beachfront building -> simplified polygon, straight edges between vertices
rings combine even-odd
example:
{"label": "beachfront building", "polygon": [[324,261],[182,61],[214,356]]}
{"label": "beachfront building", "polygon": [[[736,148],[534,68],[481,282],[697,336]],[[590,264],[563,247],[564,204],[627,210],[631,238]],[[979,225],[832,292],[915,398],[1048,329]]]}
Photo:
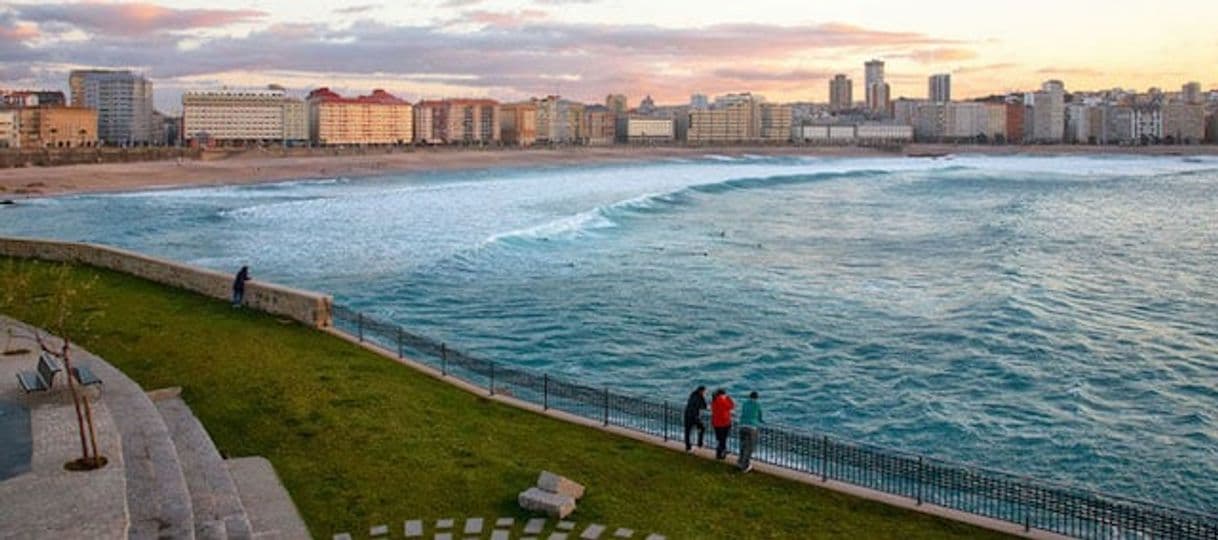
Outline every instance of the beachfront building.
{"label": "beachfront building", "polygon": [[865,84],[866,108],[869,113],[876,116],[884,116],[888,114],[890,109],[890,87],[885,80],[885,62],[878,60],[871,60],[865,63]]}
{"label": "beachfront building", "polygon": [[1102,107],[1103,123],[1103,130],[1099,135],[1098,140],[1100,144],[1130,144],[1136,141],[1136,116],[1133,107],[1121,105],[1107,105]]}
{"label": "beachfront building", "polygon": [[63,92],[50,90],[18,90],[14,91],[0,91],[0,107],[9,108],[16,108],[46,106],[64,106],[68,105]]}
{"label": "beachfront building", "polygon": [[800,126],[793,131],[793,135],[798,141],[817,145],[878,145],[901,144],[911,142],[913,138],[913,126],[891,123],[866,122],[854,124],[816,124]]}
{"label": "beachfront building", "polygon": [[1163,139],[1179,144],[1196,144],[1204,140],[1205,134],[1205,110],[1203,104],[1190,102],[1186,98],[1180,102],[1167,103],[1162,108]]}
{"label": "beachfront building", "polygon": [[1133,108],[1134,116],[1134,128],[1133,139],[1141,144],[1158,144],[1163,138],[1163,120],[1161,108],[1153,105],[1140,105]]}
{"label": "beachfront building", "polygon": [[580,137],[584,144],[593,146],[610,145],[616,141],[617,129],[616,121],[618,115],[605,106],[593,105],[585,107],[583,114],[583,119],[579,126],[581,130]]}
{"label": "beachfront building", "polygon": [[411,104],[380,89],[374,90],[371,94],[352,98],[343,97],[327,88],[321,88],[311,92],[307,98],[308,105],[310,140],[317,145],[379,145],[404,144],[413,140],[413,117]]}
{"label": "beachfront building", "polygon": [[[192,91],[182,94],[183,120],[183,138],[191,144],[204,145],[233,145],[279,143],[288,140],[288,108],[297,106],[289,104],[284,92],[280,90],[217,90],[213,91]],[[299,137],[299,132],[293,132],[293,137]],[[297,131],[299,126],[292,130]]]}
{"label": "beachfront building", "polygon": [[1062,81],[1051,80],[1042,84],[1042,90],[1032,95],[1031,105],[1033,110],[1032,133],[1031,141],[1038,143],[1059,143],[1064,140],[1065,130],[1065,105],[1064,100],[1065,90]]}
{"label": "beachfront building", "polygon": [[155,140],[153,122],[153,83],[141,75],[126,71],[96,70],[73,70],[69,77],[71,100],[72,106],[95,109],[97,113],[97,135],[105,144],[126,145],[151,143]]}
{"label": "beachfront building", "polygon": [[626,121],[626,141],[632,144],[646,144],[669,143],[675,141],[675,125],[672,119],[643,116],[629,116]]}
{"label": "beachfront building", "polygon": [[536,141],[551,144],[566,144],[578,142],[578,138],[583,118],[584,105],[560,97],[555,94],[544,98],[532,100],[536,107]]}
{"label": "beachfront building", "polygon": [[537,118],[537,106],[531,102],[504,104],[500,106],[500,138],[504,145],[524,147],[533,145],[537,138],[536,122]]}
{"label": "beachfront building", "polygon": [[20,145],[20,140],[18,126],[19,117],[16,110],[0,110],[0,148],[18,148]]}
{"label": "beachfront building", "polygon": [[845,74],[838,74],[829,82],[830,110],[834,112],[846,111],[853,108],[853,95],[852,80],[848,78]]}
{"label": "beachfront building", "polygon": [[498,102],[488,99],[448,99],[444,100],[424,100],[415,105],[413,112],[414,118],[414,142],[426,144],[496,144],[500,139],[500,111]]}
{"label": "beachfront building", "polygon": [[283,137],[285,144],[300,144],[309,141],[308,108],[305,101],[297,98],[285,97],[283,101],[283,116],[284,132]]}
{"label": "beachfront building", "polygon": [[780,142],[789,140],[791,136],[792,112],[790,106],[768,103],[762,97],[746,94],[731,94],[716,98],[716,105],[705,111],[693,111],[689,113],[690,123],[687,136],[689,142],[699,144],[717,144],[751,142]]}
{"label": "beachfront building", "polygon": [[628,101],[627,96],[620,94],[611,94],[606,97],[605,106],[609,111],[616,115],[625,115],[629,110]]}
{"label": "beachfront building", "polygon": [[24,107],[17,110],[18,117],[17,121],[20,140],[18,146],[25,148],[70,148],[95,146],[98,142],[98,115],[97,110],[81,107],[53,106]]}

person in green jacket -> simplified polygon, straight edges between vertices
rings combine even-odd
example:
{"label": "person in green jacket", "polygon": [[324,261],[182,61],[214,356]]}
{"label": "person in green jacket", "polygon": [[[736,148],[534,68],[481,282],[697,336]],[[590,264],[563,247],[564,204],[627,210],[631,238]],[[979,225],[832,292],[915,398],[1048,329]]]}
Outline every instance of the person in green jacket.
{"label": "person in green jacket", "polygon": [[752,471],[751,456],[757,445],[760,425],[764,423],[761,406],[758,401],[759,394],[754,390],[742,406],[740,421],[740,449],[738,465],[743,472]]}

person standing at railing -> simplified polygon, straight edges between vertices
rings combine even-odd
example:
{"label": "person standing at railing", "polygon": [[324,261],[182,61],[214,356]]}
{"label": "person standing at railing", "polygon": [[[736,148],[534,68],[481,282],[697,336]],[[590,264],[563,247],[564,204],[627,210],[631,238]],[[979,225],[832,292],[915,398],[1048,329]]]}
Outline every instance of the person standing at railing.
{"label": "person standing at railing", "polygon": [[712,417],[712,425],[717,440],[716,459],[725,459],[727,452],[727,442],[732,424],[732,412],[735,406],[734,402],[724,389],[720,388],[716,390],[713,396],[711,405]]}
{"label": "person standing at railing", "polygon": [[238,273],[236,275],[232,287],[232,304],[234,308],[240,307],[243,301],[246,281],[250,280],[249,271],[248,266],[242,266]]}
{"label": "person standing at railing", "polygon": [[706,386],[698,386],[689,396],[684,411],[684,434],[685,450],[688,452],[692,450],[691,439],[691,431],[696,428],[697,430],[697,446],[702,449],[704,441],[704,434],[706,427],[702,419],[702,411],[706,410],[708,406],[705,398]]}
{"label": "person standing at railing", "polygon": [[764,423],[762,416],[762,409],[758,401],[759,395],[756,391],[752,391],[743,405],[740,420],[740,453],[738,461],[739,468],[744,472],[752,471],[751,456],[757,445],[760,425]]}

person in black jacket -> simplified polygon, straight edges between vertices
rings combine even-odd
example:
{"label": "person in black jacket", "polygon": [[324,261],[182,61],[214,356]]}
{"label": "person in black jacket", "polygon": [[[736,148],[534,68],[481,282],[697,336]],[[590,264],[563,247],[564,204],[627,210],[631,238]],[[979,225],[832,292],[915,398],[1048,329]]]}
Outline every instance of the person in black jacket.
{"label": "person in black jacket", "polygon": [[245,282],[250,279],[248,266],[243,266],[239,271],[235,277],[232,288],[233,290],[232,303],[233,307],[240,307],[243,301],[245,286]]}
{"label": "person in black jacket", "polygon": [[703,447],[704,435],[706,427],[702,419],[702,412],[708,408],[707,402],[705,398],[706,386],[700,386],[690,393],[684,412],[684,435],[685,447],[687,452],[692,450],[691,439],[690,437],[692,429],[697,428],[697,445],[699,448]]}

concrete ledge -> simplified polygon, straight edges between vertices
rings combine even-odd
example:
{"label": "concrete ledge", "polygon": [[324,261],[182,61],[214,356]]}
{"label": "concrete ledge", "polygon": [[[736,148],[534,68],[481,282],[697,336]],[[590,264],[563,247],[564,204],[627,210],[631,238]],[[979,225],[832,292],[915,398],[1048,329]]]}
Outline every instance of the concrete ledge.
{"label": "concrete ledge", "polygon": [[[1071,537],[1037,529],[1025,530],[1023,526],[1005,521],[986,517],[928,503],[918,504],[916,500],[834,480],[823,481],[820,477],[760,462],[754,461],[754,471],[842,493],[908,510],[951,520],[1019,537],[1040,540],[1067,540]],[[488,389],[450,376],[446,376],[436,369],[408,358],[398,358],[397,353],[368,342],[360,342],[358,338],[334,328],[326,328],[325,331],[337,337],[462,390],[486,399],[541,415],[628,438],[676,452],[685,453],[683,441],[675,440],[666,441],[660,437],[617,426],[604,426],[601,422],[555,409],[545,409],[540,405],[501,394],[489,395]],[[692,454],[707,460],[715,460],[714,451],[708,448],[694,450]]]}
{"label": "concrete ledge", "polygon": [[[86,243],[65,242],[52,240],[0,237],[0,255],[18,258],[60,262],[76,262],[128,274],[161,284],[184,289],[215,298],[229,300],[234,276],[220,272],[153,257],[117,248]],[[244,304],[253,309],[290,318],[313,327],[324,328],[331,326],[332,297],[260,281],[249,281],[246,286]]]}

